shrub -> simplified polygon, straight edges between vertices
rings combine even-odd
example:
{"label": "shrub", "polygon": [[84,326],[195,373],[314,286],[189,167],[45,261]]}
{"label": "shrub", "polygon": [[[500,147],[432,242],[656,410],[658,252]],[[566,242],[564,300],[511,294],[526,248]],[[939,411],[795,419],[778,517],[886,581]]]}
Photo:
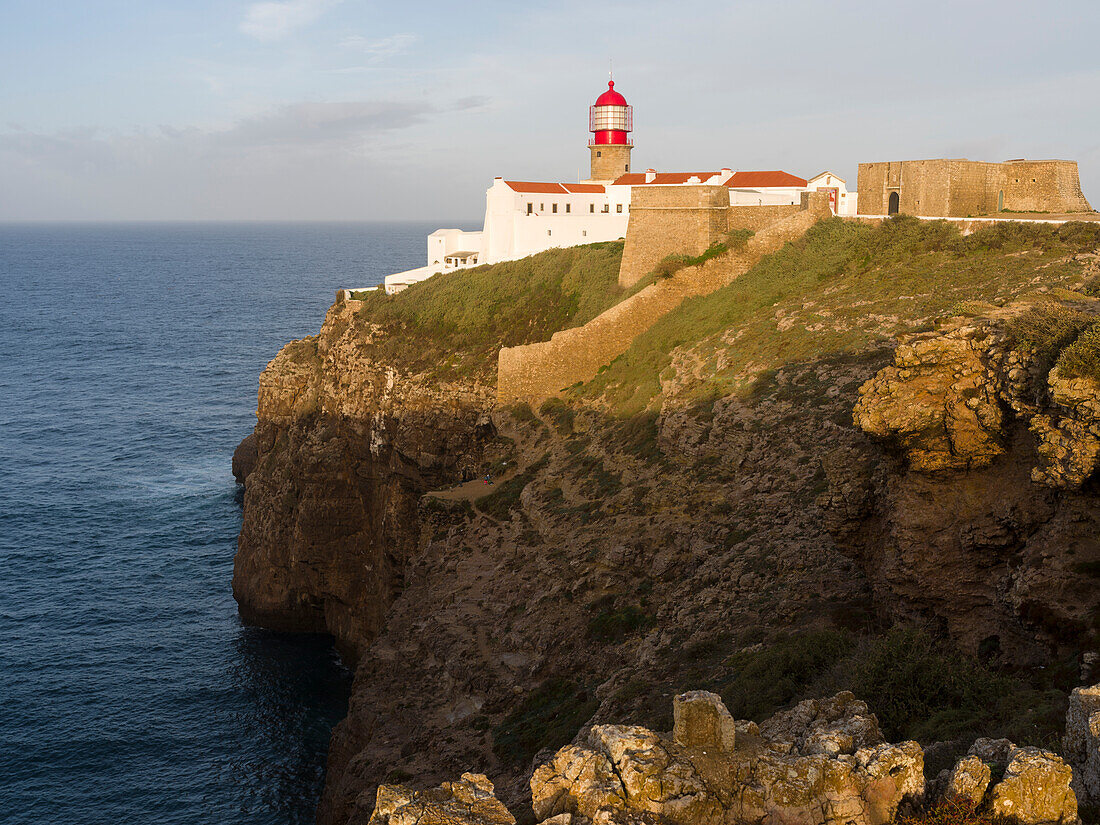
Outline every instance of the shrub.
{"label": "shrub", "polygon": [[733,677],[721,684],[718,691],[734,718],[745,718],[761,721],[796,699],[837,660],[844,657],[853,646],[855,641],[848,635],[831,629],[780,638],[763,649],[736,653],[725,662],[733,671]]}
{"label": "shrub", "polygon": [[508,410],[513,420],[519,423],[540,423],[538,418],[534,413],[528,403],[524,402],[520,402],[510,406]]}
{"label": "shrub", "polygon": [[556,429],[563,435],[570,435],[573,431],[575,415],[571,407],[559,397],[551,397],[540,406],[539,413],[551,419]]}
{"label": "shrub", "polygon": [[588,625],[588,636],[599,644],[619,643],[635,633],[652,627],[655,623],[654,617],[644,612],[636,606],[631,605],[618,609],[606,608],[591,619]]}
{"label": "shrub", "polygon": [[1093,323],[1093,317],[1085,313],[1054,302],[1047,302],[1032,308],[1010,320],[1006,325],[1006,330],[1012,343],[1017,346],[1029,349],[1041,358],[1053,363],[1061,351],[1073,342],[1087,326]]}
{"label": "shrub", "polygon": [[521,704],[493,729],[493,751],[505,764],[515,767],[526,765],[537,752],[547,747],[558,748],[570,742],[579,729],[593,714],[599,705],[594,692],[578,682],[557,678],[547,681],[526,696]]}
{"label": "shrub", "polygon": [[931,808],[914,814],[898,816],[897,825],[1011,825],[1012,820],[994,814],[990,811],[978,809],[971,804],[946,800]]}
{"label": "shrub", "polygon": [[1073,342],[1063,349],[1057,361],[1059,374],[1067,378],[1089,378],[1100,383],[1100,322],[1095,322],[1084,330]]}

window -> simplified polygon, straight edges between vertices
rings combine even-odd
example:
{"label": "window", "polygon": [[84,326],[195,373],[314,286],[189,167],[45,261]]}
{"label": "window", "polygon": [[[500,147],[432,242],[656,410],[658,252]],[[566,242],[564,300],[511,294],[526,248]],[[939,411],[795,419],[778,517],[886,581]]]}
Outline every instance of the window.
{"label": "window", "polygon": [[604,204],[602,207],[602,213],[609,213],[609,204]]}
{"label": "window", "polygon": [[551,230],[548,229],[547,231],[547,235],[550,236],[552,235]]}
{"label": "window", "polygon": [[567,203],[566,205],[565,203],[565,211],[568,215],[571,211],[571,204]]}
{"label": "window", "polygon": [[621,204],[617,204],[616,207],[616,212],[618,213],[622,213],[623,211],[623,205]]}
{"label": "window", "polygon": [[540,212],[544,212],[545,210],[545,205],[544,203],[540,203]]}
{"label": "window", "polygon": [[582,237],[586,237],[587,235],[587,234],[586,230],[582,230]]}
{"label": "window", "polygon": [[601,157],[601,152],[599,151],[596,152],[596,157]]}
{"label": "window", "polygon": [[556,214],[558,211],[558,204],[553,202],[552,207],[552,213]]}
{"label": "window", "polygon": [[526,214],[529,215],[533,214],[533,203],[529,202],[526,205]]}
{"label": "window", "polygon": [[626,164],[625,167],[625,171],[628,172],[629,172],[629,164]]}
{"label": "window", "polygon": [[590,213],[594,213],[595,211],[595,205],[594,203],[590,203]]}

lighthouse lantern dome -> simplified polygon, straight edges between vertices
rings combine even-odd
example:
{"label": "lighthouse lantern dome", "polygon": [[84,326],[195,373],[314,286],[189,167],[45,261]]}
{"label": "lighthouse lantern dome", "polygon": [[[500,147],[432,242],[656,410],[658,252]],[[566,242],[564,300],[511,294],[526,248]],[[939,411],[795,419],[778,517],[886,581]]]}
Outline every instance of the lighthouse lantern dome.
{"label": "lighthouse lantern dome", "polygon": [[590,145],[631,145],[628,135],[632,130],[632,108],[621,94],[614,89],[614,81],[610,80],[606,91],[601,94],[590,109],[590,130],[594,134]]}

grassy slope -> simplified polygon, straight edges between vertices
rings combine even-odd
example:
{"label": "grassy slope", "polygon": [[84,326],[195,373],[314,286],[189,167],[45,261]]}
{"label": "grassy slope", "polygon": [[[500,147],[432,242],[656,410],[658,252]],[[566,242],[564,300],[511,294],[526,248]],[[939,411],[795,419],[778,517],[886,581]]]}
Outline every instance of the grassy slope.
{"label": "grassy slope", "polygon": [[490,375],[496,372],[496,351],[502,346],[511,346],[549,339],[555,331],[584,324],[624,296],[617,281],[623,243],[607,242],[578,247],[551,250],[522,260],[439,274],[392,297],[373,291],[356,294],[365,301],[359,319],[380,325],[391,333],[378,343],[395,347],[393,355],[412,370],[427,370],[440,375]]}
{"label": "grassy slope", "polygon": [[899,218],[874,226],[835,219],[818,224],[803,238],[768,257],[729,286],[709,295],[690,299],[634,341],[630,349],[580,391],[588,396],[605,396],[620,413],[633,413],[651,404],[660,391],[660,376],[668,371],[675,348],[689,345],[703,358],[700,396],[747,390],[762,372],[805,358],[859,350],[904,331],[930,327],[935,318],[966,310],[965,302],[1009,299],[1042,285],[1061,285],[1080,273],[1081,266],[1069,258],[1074,254],[1100,247],[1100,224],[1000,224],[962,238],[954,224]]}

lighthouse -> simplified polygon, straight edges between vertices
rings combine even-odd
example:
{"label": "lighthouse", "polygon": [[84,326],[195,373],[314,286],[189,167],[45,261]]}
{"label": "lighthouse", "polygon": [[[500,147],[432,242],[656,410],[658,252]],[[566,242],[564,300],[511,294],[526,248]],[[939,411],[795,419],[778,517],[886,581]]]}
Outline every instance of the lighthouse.
{"label": "lighthouse", "polygon": [[601,94],[590,108],[590,120],[589,131],[594,134],[589,144],[591,156],[590,181],[612,181],[630,171],[630,156],[632,145],[629,134],[632,130],[632,108],[621,94],[615,90],[614,80],[609,80],[608,89]]}

